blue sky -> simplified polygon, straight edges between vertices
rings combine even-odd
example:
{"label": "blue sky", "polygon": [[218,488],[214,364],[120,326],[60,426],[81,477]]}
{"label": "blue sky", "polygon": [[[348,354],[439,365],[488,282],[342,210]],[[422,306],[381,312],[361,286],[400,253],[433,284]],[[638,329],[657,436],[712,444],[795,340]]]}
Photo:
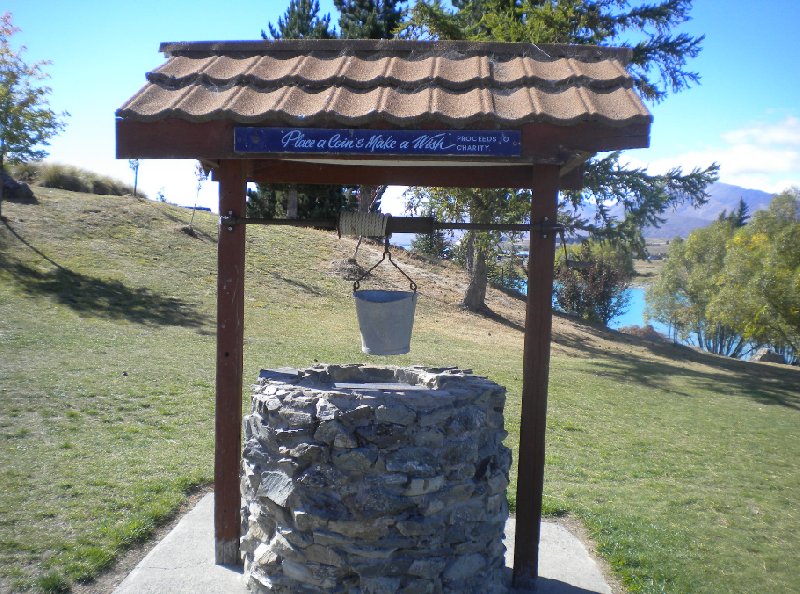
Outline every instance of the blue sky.
{"label": "blue sky", "polygon": [[[668,98],[663,103],[648,106],[654,116],[650,148],[627,152],[629,161],[659,171],[678,165],[685,167],[704,166],[716,161],[721,165],[721,181],[771,192],[800,184],[800,66],[794,41],[800,16],[800,1],[785,0],[763,3],[750,0],[694,0],[693,19],[680,30],[706,36],[701,55],[691,65],[702,76],[701,85]],[[260,39],[260,31],[284,13],[289,0],[231,0],[225,3],[202,0],[74,1],[54,0],[5,0],[2,10],[10,10],[22,32],[16,35],[14,45],[26,44],[28,60],[50,60],[51,105],[57,110],[70,112],[66,130],[51,143],[49,160],[78,165],[132,182],[127,162],[115,160],[114,111],[145,83],[144,74],[164,61],[157,47],[164,41]],[[139,184],[152,198],[160,189],[171,202],[193,204],[197,193],[193,161],[142,161]],[[208,183],[201,194],[199,205],[216,206],[216,184]],[[322,9],[338,19],[331,0],[321,0]]]}

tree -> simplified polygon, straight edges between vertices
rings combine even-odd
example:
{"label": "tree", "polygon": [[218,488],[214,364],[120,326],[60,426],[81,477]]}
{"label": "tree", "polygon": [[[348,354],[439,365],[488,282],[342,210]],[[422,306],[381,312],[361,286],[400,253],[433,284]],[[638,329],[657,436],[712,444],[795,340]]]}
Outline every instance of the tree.
{"label": "tree", "polygon": [[630,287],[630,280],[633,274],[633,265],[631,256],[624,248],[618,249],[609,242],[585,242],[576,250],[571,250],[570,259],[562,258],[556,270],[554,296],[559,307],[564,311],[589,321],[607,326],[609,321],[625,312],[629,304],[630,298],[627,291]]}
{"label": "tree", "polygon": [[[334,0],[334,4],[340,12],[339,28],[341,37],[348,39],[393,39],[403,17],[403,12],[400,0]],[[379,211],[381,198],[387,186],[362,185],[357,191],[359,212]]]}
{"label": "tree", "polygon": [[335,37],[335,33],[329,29],[330,21],[330,15],[319,16],[320,9],[318,0],[291,0],[284,17],[279,17],[277,27],[270,23],[268,24],[269,36],[263,29],[261,33],[262,39],[331,39]]}
{"label": "tree", "polygon": [[48,154],[42,147],[47,146],[50,139],[64,128],[61,118],[69,114],[56,114],[49,106],[48,99],[51,89],[38,83],[48,77],[43,68],[50,63],[45,61],[28,64],[24,58],[25,46],[20,47],[16,52],[11,46],[11,37],[20,30],[12,24],[12,15],[7,11],[0,18],[0,209],[2,204],[4,182],[3,178],[5,161],[13,164],[42,159]]}
{"label": "tree", "polygon": [[335,219],[342,210],[353,210],[355,206],[355,194],[352,188],[333,185],[293,184],[258,184],[255,190],[248,190],[247,214],[254,217],[267,218],[279,218],[286,217],[289,213],[289,194],[296,194],[297,202],[297,208],[296,217],[302,219]]}
{"label": "tree", "polygon": [[339,25],[341,38],[352,39],[392,39],[400,25],[403,18],[402,2],[398,0],[334,0],[334,4],[340,12]]}
{"label": "tree", "polygon": [[[479,223],[506,223],[524,220],[529,216],[529,192],[506,188],[477,190],[469,189],[453,189],[412,187],[406,193],[407,207],[414,212],[424,212],[439,219],[461,222],[468,221]],[[500,232],[479,233],[474,231],[468,231],[461,237],[456,254],[470,274],[470,280],[461,304],[472,311],[482,311],[485,307],[485,299],[490,269],[504,239]]]}
{"label": "tree", "polygon": [[[410,251],[416,254],[439,259],[448,259],[452,251],[452,241],[443,230],[438,229],[428,234],[417,234],[412,241],[410,247]],[[424,216],[433,217],[434,213],[432,209],[428,207],[428,211],[424,211]]]}
{"label": "tree", "polygon": [[767,345],[784,356],[787,361],[796,363],[800,357],[800,188],[793,188],[775,196],[767,210],[756,212],[751,223],[738,228],[728,246],[723,270],[719,280],[719,289],[712,298],[709,307],[709,315],[726,325],[735,328],[746,339],[757,345]]}
{"label": "tree", "polygon": [[740,228],[747,224],[750,217],[748,204],[741,197],[736,208],[732,210],[730,214],[727,213],[727,209],[723,210],[718,217],[718,221],[724,221],[736,228]]}
{"label": "tree", "polygon": [[409,21],[403,31],[404,36],[487,41],[631,46],[633,55],[630,66],[636,88],[646,99],[658,101],[665,99],[669,93],[683,90],[699,82],[699,75],[688,69],[688,60],[699,54],[704,36],[693,37],[683,33],[672,34],[672,29],[690,19],[691,0],[663,0],[650,4],[639,2],[633,4],[624,0],[452,0],[453,11],[449,10],[439,0],[419,0],[413,7]]}
{"label": "tree", "polygon": [[[655,4],[638,4],[634,6],[620,0],[453,0],[451,9],[438,0],[419,0],[413,7],[410,17],[401,32],[402,37],[485,41],[492,40],[513,42],[629,45],[627,38],[637,39],[632,45],[633,57],[630,67],[635,86],[646,99],[660,102],[671,92],[681,91],[698,82],[700,76],[687,69],[688,60],[698,55],[703,38],[671,33],[673,28],[688,20],[691,2],[687,0],[663,0]],[[644,226],[660,224],[667,208],[686,202],[699,206],[707,200],[706,187],[717,179],[718,166],[714,165],[685,174],[677,167],[662,175],[651,175],[645,170],[620,163],[619,152],[589,160],[585,168],[585,186],[581,191],[561,193],[560,218],[573,231],[585,231],[593,238],[623,240],[640,253],[645,252],[641,231]],[[436,196],[457,200],[456,193],[434,192]],[[594,216],[588,219],[583,213],[586,205],[594,207]],[[470,194],[480,203],[483,190],[475,190]],[[470,302],[482,310],[484,303],[474,302],[465,295],[465,303]],[[482,273],[481,268],[474,268],[471,273]]]}
{"label": "tree", "polygon": [[[352,207],[352,190],[333,185],[258,184],[255,190],[248,190],[247,214],[252,217],[273,218],[286,216],[290,212],[300,218],[335,218],[343,208]],[[284,16],[279,18],[277,26],[268,23],[269,36],[263,29],[261,33],[263,39],[331,39],[336,37],[335,32],[329,29],[330,15],[319,16],[319,0],[291,0]]]}
{"label": "tree", "polygon": [[694,340],[699,347],[716,354],[739,357],[747,351],[749,343],[736,326],[728,323],[716,314],[711,305],[724,284],[723,273],[729,243],[735,232],[734,228],[725,221],[718,221],[707,227],[696,230],[684,241],[679,239],[672,242],[664,265],[658,279],[647,289],[645,317],[655,319],[673,328],[681,340]]}

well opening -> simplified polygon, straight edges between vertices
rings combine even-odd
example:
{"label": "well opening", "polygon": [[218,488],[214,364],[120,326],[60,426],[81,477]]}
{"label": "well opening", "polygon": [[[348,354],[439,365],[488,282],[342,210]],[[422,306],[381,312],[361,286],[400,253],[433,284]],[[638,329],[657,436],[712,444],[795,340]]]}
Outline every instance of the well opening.
{"label": "well opening", "polygon": [[506,495],[512,453],[501,443],[506,436],[503,425],[504,388],[467,370],[415,367],[383,367],[363,365],[320,365],[299,371],[265,372],[254,387],[251,412],[245,419],[245,444],[242,467],[243,523],[241,548],[250,589],[256,592],[481,592],[503,591],[504,567],[503,531],[508,514]]}

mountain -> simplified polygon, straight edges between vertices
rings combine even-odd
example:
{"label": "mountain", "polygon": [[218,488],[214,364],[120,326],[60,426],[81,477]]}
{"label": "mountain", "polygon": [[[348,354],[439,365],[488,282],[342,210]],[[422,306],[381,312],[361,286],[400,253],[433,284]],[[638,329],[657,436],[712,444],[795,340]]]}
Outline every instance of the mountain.
{"label": "mountain", "polygon": [[710,196],[707,202],[701,207],[695,209],[688,205],[682,205],[665,214],[666,222],[657,228],[651,227],[645,229],[644,234],[646,238],[670,239],[676,237],[687,237],[689,233],[695,229],[706,226],[715,221],[723,210],[730,212],[738,206],[741,197],[749,207],[751,216],[756,210],[767,208],[774,195],[760,190],[748,189],[720,182],[716,182],[710,186],[708,192]]}

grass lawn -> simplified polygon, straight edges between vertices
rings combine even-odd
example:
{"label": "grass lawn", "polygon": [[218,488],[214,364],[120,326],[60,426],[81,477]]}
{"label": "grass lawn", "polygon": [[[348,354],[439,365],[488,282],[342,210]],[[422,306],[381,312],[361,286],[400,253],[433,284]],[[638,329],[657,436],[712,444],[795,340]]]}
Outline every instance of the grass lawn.
{"label": "grass lawn", "polygon": [[[61,592],[100,573],[125,548],[148,537],[153,527],[165,521],[192,490],[212,481],[216,264],[216,218],[201,212],[195,216],[196,237],[184,233],[191,211],[132,198],[102,197],[40,189],[37,204],[3,203],[9,225],[0,225],[0,590]],[[548,514],[569,514],[582,522],[630,592],[800,592],[798,572],[800,467],[800,369],[732,361],[556,318],[551,368],[545,501]],[[260,367],[363,361],[348,282],[335,274],[335,264],[353,253],[354,242],[309,229],[248,228],[245,349],[245,382],[255,379]],[[465,313],[456,306],[465,280],[457,270],[397,255],[397,259],[418,283],[421,291],[411,355],[371,359],[399,365],[416,363],[468,367],[508,387],[507,424],[510,448],[518,444],[524,303],[495,291],[489,295],[495,319]],[[361,246],[361,263],[377,260],[377,249]]]}

